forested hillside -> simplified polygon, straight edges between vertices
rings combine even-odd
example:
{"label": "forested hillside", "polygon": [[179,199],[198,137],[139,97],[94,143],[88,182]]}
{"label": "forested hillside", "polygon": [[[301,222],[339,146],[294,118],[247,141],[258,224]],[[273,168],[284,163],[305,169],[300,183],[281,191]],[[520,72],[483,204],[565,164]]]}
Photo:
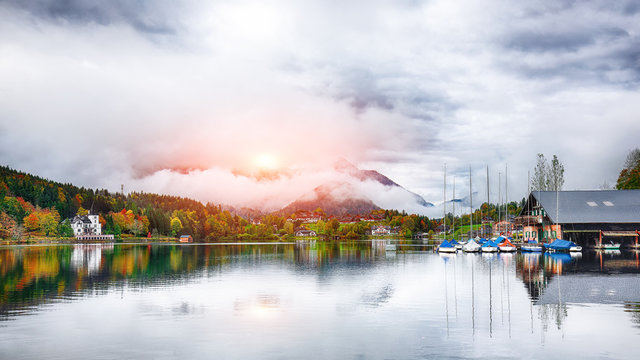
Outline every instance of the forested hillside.
{"label": "forested hillside", "polygon": [[[104,233],[120,237],[177,236],[190,233],[197,241],[210,241],[256,239],[276,239],[294,235],[295,229],[312,228],[318,235],[331,236],[361,237],[369,233],[373,225],[385,225],[400,229],[399,235],[408,237],[417,232],[429,232],[439,224],[423,216],[411,215],[393,210],[368,210],[361,214],[346,215],[347,220],[325,215],[318,223],[307,224],[298,212],[304,210],[291,207],[272,214],[263,214],[251,209],[235,209],[214,204],[204,204],[198,201],[182,197],[135,192],[125,195],[104,190],[96,190],[52,181],[8,168],[0,166],[0,238],[16,240],[32,237],[72,237],[73,233],[68,220],[77,215],[86,215],[89,211],[98,215]],[[352,220],[362,218],[374,213],[385,215],[375,222]],[[325,210],[318,209],[323,215]]]}
{"label": "forested hillside", "polygon": [[251,226],[247,220],[217,206],[210,204],[205,205],[192,199],[172,196],[142,193],[133,193],[126,195],[55,182],[1,166],[0,171],[0,238],[16,238],[28,232],[47,236],[72,236],[71,229],[68,223],[62,220],[71,218],[77,214],[83,215],[91,211],[99,215],[105,233],[118,235],[125,234],[136,236],[159,235],[176,236],[182,234],[190,234],[199,239],[234,236],[245,233],[249,234],[258,233],[261,229]]}

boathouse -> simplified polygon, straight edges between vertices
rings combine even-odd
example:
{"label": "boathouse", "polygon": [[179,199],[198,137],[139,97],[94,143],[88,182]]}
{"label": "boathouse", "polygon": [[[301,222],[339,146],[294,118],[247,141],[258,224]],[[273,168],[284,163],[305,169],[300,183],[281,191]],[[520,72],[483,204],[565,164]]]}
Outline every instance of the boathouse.
{"label": "boathouse", "polygon": [[637,246],[640,233],[640,190],[596,190],[594,191],[537,191],[531,192],[521,212],[516,220],[518,224],[523,226],[523,236],[525,240],[540,240],[547,241],[559,238],[573,241],[585,246],[591,246],[611,241]]}

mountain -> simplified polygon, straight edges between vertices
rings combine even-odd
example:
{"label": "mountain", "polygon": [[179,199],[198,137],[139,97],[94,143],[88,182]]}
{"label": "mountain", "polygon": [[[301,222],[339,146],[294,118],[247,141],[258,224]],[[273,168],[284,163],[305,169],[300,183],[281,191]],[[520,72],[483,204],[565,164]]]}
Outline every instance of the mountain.
{"label": "mountain", "polygon": [[381,209],[370,200],[357,195],[358,193],[354,186],[345,182],[331,182],[319,186],[314,189],[313,193],[299,199],[288,205],[280,211],[283,214],[287,215],[299,210],[303,210],[312,211],[318,208],[322,208],[327,215],[331,215],[338,216],[348,214],[367,214],[374,210]]}
{"label": "mountain", "polygon": [[307,194],[291,203],[280,211],[284,214],[289,214],[298,210],[305,210],[312,211],[320,207],[329,215],[360,214],[366,214],[373,210],[384,208],[411,208],[416,209],[420,212],[435,205],[426,201],[419,195],[407,190],[386,176],[374,170],[361,170],[345,159],[340,159],[334,165],[334,170],[341,175],[341,180],[327,182],[315,188],[312,193]]}
{"label": "mountain", "polygon": [[389,188],[396,190],[401,190],[409,194],[414,201],[416,205],[427,207],[435,206],[432,203],[428,202],[421,196],[406,189],[386,176],[374,170],[361,170],[345,159],[341,157],[334,165],[334,169],[339,172],[350,176],[361,181],[361,182],[370,181],[376,182]]}

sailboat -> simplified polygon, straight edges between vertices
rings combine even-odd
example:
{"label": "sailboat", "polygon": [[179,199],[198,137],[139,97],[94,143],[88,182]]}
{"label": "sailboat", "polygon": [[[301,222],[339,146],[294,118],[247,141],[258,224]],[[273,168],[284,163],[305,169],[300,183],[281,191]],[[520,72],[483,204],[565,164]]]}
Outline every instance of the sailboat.
{"label": "sailboat", "polygon": [[473,210],[472,193],[471,170],[471,166],[469,169],[469,176],[470,186],[469,190],[470,208],[470,228],[469,239],[462,249],[465,252],[476,252],[480,251],[481,246],[474,240],[473,235]]}
{"label": "sailboat", "polygon": [[437,249],[438,252],[443,253],[456,253],[457,251],[457,249],[455,245],[454,245],[450,242],[446,240],[444,240]]}
{"label": "sailboat", "polygon": [[484,252],[492,253],[493,252],[498,252],[498,244],[492,240],[487,240],[481,247],[481,251]]}
{"label": "sailboat", "polygon": [[[551,243],[547,245],[547,249],[558,250],[567,250],[570,252],[582,252],[582,247],[573,242],[565,240],[562,240],[558,238]],[[559,221],[559,194],[558,187],[556,184],[556,223],[559,227],[560,222]]]}
{"label": "sailboat", "polygon": [[515,246],[510,242],[508,238],[502,236],[497,239],[499,240],[503,240],[498,244],[498,248],[500,252],[514,252],[517,250]]}
{"label": "sailboat", "polygon": [[476,252],[480,251],[481,247],[472,237],[471,239],[469,239],[467,243],[462,247],[462,251],[467,252]]}
{"label": "sailboat", "polygon": [[[542,247],[538,242],[537,240],[529,239],[528,239],[525,244],[523,244],[520,248],[522,252],[542,252],[543,248]],[[530,174],[528,171],[528,184],[527,193],[530,194],[531,192],[529,187],[530,183]],[[527,202],[527,203],[529,207],[528,212],[530,215],[531,211],[531,207],[530,202]],[[527,218],[527,227],[529,228],[530,224],[529,223],[529,215]]]}
{"label": "sailboat", "polygon": [[527,240],[529,241],[525,244],[521,246],[521,251],[526,252],[542,252],[543,249],[542,246],[537,243],[537,241],[533,240]]}

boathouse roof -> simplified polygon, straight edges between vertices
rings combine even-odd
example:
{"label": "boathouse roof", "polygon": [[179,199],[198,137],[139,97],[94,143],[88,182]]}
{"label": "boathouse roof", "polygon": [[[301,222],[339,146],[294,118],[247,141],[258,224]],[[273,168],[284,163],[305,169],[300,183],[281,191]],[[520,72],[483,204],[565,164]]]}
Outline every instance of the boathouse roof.
{"label": "boathouse roof", "polygon": [[[640,223],[640,190],[596,190],[592,191],[559,191],[557,195],[555,191],[532,191],[520,215],[530,215],[531,211],[537,204],[541,205],[550,221],[563,224],[598,223]],[[556,199],[558,199],[558,211],[556,211]]]}

